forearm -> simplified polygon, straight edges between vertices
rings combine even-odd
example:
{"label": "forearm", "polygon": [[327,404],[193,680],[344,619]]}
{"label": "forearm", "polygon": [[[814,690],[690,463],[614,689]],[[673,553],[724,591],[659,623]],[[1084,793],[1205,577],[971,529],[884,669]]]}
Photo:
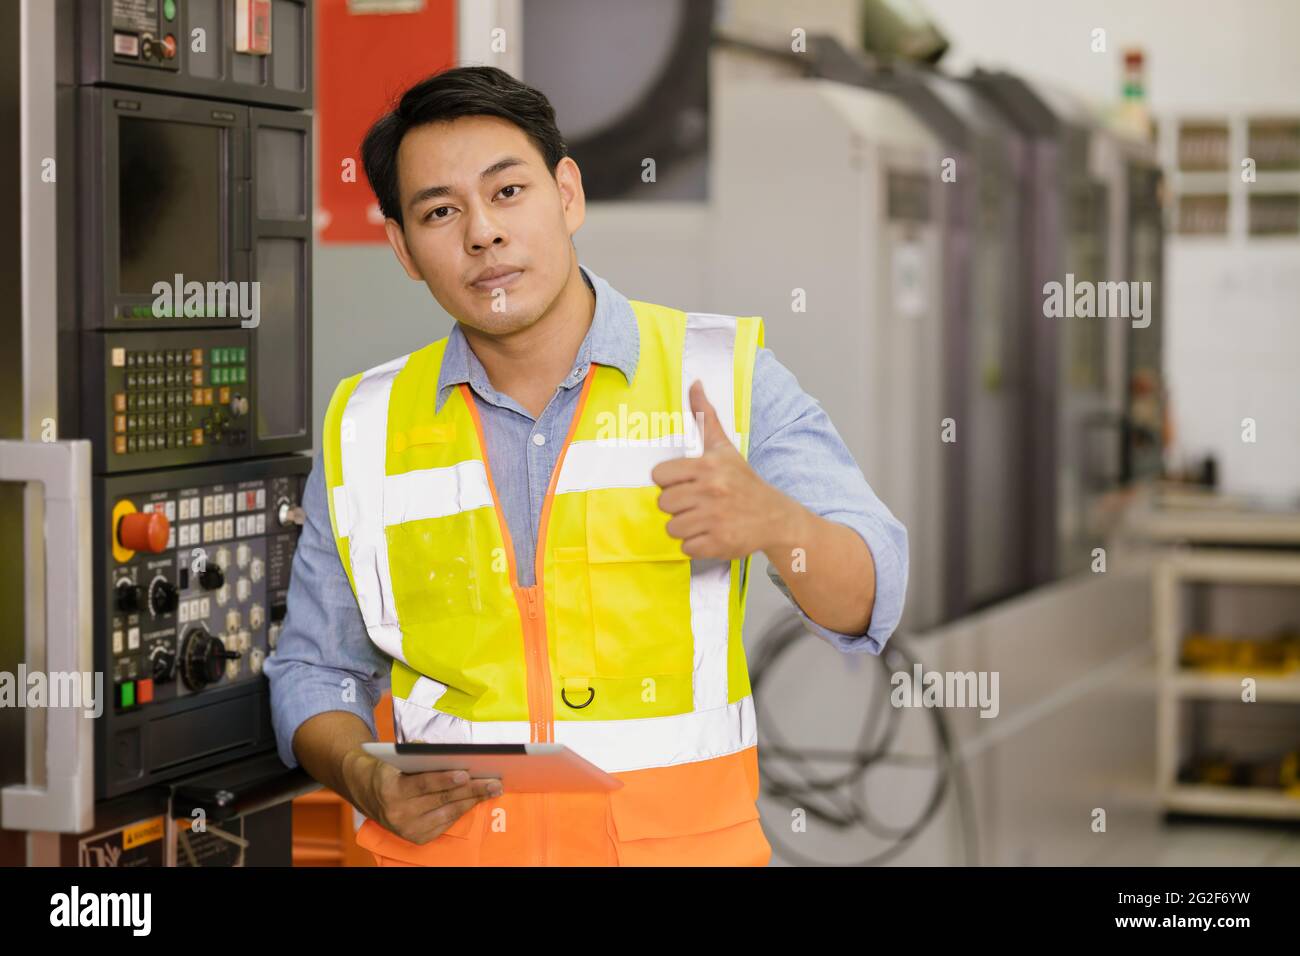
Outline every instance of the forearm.
{"label": "forearm", "polygon": [[775,492],[780,496],[772,513],[772,541],[763,552],[789,588],[800,608],[817,624],[844,634],[861,634],[867,632],[874,608],[876,587],[875,567],[870,550],[861,536],[850,527],[819,516],[788,496]]}
{"label": "forearm", "polygon": [[359,750],[359,745],[376,739],[365,722],[355,714],[345,711],[328,711],[314,715],[300,725],[293,737],[293,749],[299,763],[314,779],[342,796],[354,805],[358,805],[358,795],[351,793],[346,781],[346,764],[368,756]]}

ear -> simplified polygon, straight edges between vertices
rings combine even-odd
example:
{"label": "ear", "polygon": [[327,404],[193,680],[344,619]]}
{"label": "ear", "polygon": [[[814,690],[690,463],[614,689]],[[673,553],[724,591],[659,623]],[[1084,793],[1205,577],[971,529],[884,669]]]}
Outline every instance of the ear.
{"label": "ear", "polygon": [[571,238],[579,230],[585,221],[585,193],[578,164],[570,157],[566,156],[560,160],[555,169],[555,178],[561,201],[567,230]]}
{"label": "ear", "polygon": [[398,260],[409,277],[414,280],[423,281],[423,277],[416,267],[408,249],[405,238],[403,226],[391,218],[386,218],[384,224],[387,238]]}

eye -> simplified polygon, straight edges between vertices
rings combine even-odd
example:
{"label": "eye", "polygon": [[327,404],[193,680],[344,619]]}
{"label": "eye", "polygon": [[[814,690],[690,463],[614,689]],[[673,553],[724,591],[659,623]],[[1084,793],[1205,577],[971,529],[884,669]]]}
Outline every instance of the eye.
{"label": "eye", "polygon": [[434,216],[440,210],[447,210],[452,208],[446,205],[435,207],[425,214],[423,221],[428,222],[435,218],[447,218],[444,216]]}
{"label": "eye", "polygon": [[[518,184],[511,184],[502,188],[499,192],[503,193],[507,190],[514,190],[521,191],[524,187]],[[504,197],[507,198],[514,198],[516,194]]]}

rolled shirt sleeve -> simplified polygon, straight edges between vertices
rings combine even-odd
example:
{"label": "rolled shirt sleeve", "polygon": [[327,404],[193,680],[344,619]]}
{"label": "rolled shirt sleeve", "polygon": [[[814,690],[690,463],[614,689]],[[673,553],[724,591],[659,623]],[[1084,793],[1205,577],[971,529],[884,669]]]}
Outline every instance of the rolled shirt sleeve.
{"label": "rolled shirt sleeve", "polygon": [[322,456],[317,453],[303,494],[305,521],[293,558],[286,613],[276,647],[263,667],[270,684],[272,717],[279,756],[289,768],[298,764],[291,744],[296,731],[307,719],[329,710],[355,713],[375,733],[373,712],[389,681],[390,660],[370,640],[354,595],[335,547],[325,494]]}
{"label": "rolled shirt sleeve", "polygon": [[761,478],[821,517],[850,527],[864,539],[874,561],[876,584],[874,605],[869,628],[862,634],[842,634],[815,623],[799,606],[779,572],[769,564],[768,577],[785,595],[810,631],[843,651],[879,654],[901,620],[908,573],[908,533],[903,525],[878,498],[828,416],[816,400],[802,390],[795,376],[766,348],[759,349],[754,372],[749,462]]}

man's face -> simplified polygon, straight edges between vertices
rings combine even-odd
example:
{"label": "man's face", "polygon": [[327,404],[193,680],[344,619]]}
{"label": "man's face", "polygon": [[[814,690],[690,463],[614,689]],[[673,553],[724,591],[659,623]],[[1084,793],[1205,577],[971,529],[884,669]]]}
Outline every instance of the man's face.
{"label": "man's face", "polygon": [[[389,241],[409,276],[424,281],[440,305],[459,322],[488,334],[503,335],[531,326],[547,311],[567,282],[572,268],[571,237],[584,222],[585,204],[578,166],[566,156],[552,178],[538,149],[519,127],[493,116],[472,116],[421,126],[405,134],[398,152],[399,190],[404,226],[389,218],[385,223]],[[484,271],[498,267],[518,270],[518,274],[486,283],[476,281]]]}

